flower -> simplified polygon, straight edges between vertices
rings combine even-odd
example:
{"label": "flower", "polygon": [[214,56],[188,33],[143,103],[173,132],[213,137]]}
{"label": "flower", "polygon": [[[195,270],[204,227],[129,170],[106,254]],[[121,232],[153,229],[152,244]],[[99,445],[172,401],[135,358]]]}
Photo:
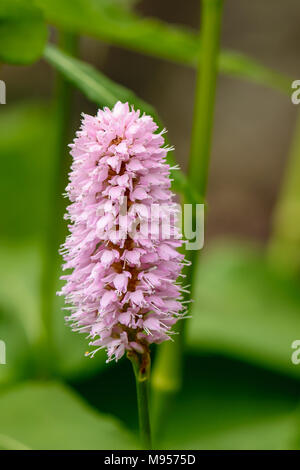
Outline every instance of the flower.
{"label": "flower", "polygon": [[[129,108],[128,103],[117,102],[113,109],[99,110],[96,116],[84,115],[81,127],[70,147],[73,160],[69,181],[66,191],[71,202],[65,217],[70,220],[70,233],[61,249],[65,263],[62,268],[73,271],[62,277],[66,283],[59,294],[64,295],[71,311],[67,319],[72,322],[73,330],[89,333],[90,345],[97,348],[86,354],[93,356],[98,349],[106,348],[109,360],[118,360],[127,350],[140,354],[146,353],[150,344],[170,339],[171,328],[178,319],[182,317],[181,286],[176,281],[183,265],[183,256],[176,249],[183,244],[175,224],[177,207],[174,203],[171,190],[170,167],[165,161],[168,149],[164,146],[163,132],[155,133],[157,126],[151,117]],[[167,219],[171,221],[168,239],[162,235],[162,228]]]}

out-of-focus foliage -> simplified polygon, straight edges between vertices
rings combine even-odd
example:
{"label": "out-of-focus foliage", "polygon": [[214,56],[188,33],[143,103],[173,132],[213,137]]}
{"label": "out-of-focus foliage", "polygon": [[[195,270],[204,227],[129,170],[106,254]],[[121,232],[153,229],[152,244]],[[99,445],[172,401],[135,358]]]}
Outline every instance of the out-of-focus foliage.
{"label": "out-of-focus foliage", "polygon": [[2,240],[0,254],[1,259],[0,272],[0,329],[1,340],[5,341],[6,345],[7,364],[0,371],[0,385],[31,374],[30,368],[34,345],[37,343],[42,333],[42,326],[39,314],[39,279],[38,274],[39,254],[37,249],[32,249],[25,244],[4,244]]}
{"label": "out-of-focus foliage", "polygon": [[[195,67],[201,46],[197,33],[184,27],[167,24],[154,18],[143,18],[133,12],[121,7],[119,2],[107,0],[36,0],[44,13],[47,21],[63,29],[82,34],[91,35],[102,40],[160,58],[169,60]],[[220,71],[230,75],[250,80],[288,93],[290,89],[290,79],[258,63],[254,60],[240,53],[229,51],[221,51],[219,62]]]}
{"label": "out-of-focus foliage", "polygon": [[38,4],[44,12],[47,21],[70,31],[91,35],[100,39],[158,57],[182,62],[188,64],[196,60],[198,51],[197,36],[191,31],[170,25],[153,18],[142,18],[133,12],[121,7],[118,3],[107,0],[75,0],[71,2],[67,0],[37,0]]}
{"label": "out-of-focus foliage", "polygon": [[182,390],[174,406],[173,412],[167,416],[164,436],[161,436],[160,444],[167,448],[202,449],[291,449],[298,445],[297,441],[299,426],[299,415],[297,408],[299,402],[297,390],[297,385],[292,382],[286,382],[278,377],[240,363],[231,363],[219,357],[200,356],[188,358],[185,367],[187,371]]}
{"label": "out-of-focus foliage", "polygon": [[[163,129],[153,108],[135,95],[133,92],[111,80],[103,74],[88,64],[65,54],[54,46],[48,45],[45,50],[44,56],[47,60],[52,65],[87,96],[87,97],[101,107],[106,106],[113,107],[117,100],[127,102],[143,112],[152,115],[154,119],[160,126],[161,130]],[[173,189],[184,194],[189,195],[189,200],[199,201],[201,199],[191,187],[185,175],[182,171],[177,169],[171,172],[173,183]],[[168,152],[167,160],[171,167],[177,165],[173,157],[172,152]]]}
{"label": "out-of-focus foliage", "polygon": [[138,446],[136,440],[115,418],[97,413],[89,407],[73,392],[61,384],[55,383],[30,383],[18,387],[13,391],[2,395],[0,402],[1,421],[0,426],[0,448],[15,448],[48,449],[132,449]]}
{"label": "out-of-focus foliage", "polygon": [[0,5],[0,61],[12,64],[28,64],[34,62],[41,56],[47,37],[47,30],[42,13],[39,8],[37,8],[32,0],[1,0]]}
{"label": "out-of-focus foliage", "polygon": [[[40,336],[42,327],[39,312],[39,269],[40,257],[38,241],[43,233],[47,184],[50,165],[51,119],[46,104],[34,103],[21,103],[17,106],[8,106],[1,109],[0,122],[1,133],[0,146],[1,169],[0,178],[1,241],[0,294],[0,323],[1,339],[5,341],[7,346],[7,364],[0,369],[0,383],[5,383],[18,377],[30,374],[28,369],[33,346]],[[34,241],[35,249],[30,248]]]}
{"label": "out-of-focus foliage", "polygon": [[268,367],[299,378],[300,370],[291,360],[293,350],[291,346],[300,330],[300,293],[298,281],[282,276],[277,272],[273,272],[264,260],[263,255],[259,253],[253,248],[244,247],[237,242],[228,246],[224,246],[206,253],[203,257],[196,281],[195,300],[192,311],[192,319],[189,325],[189,344],[194,349],[209,351],[216,351]]}
{"label": "out-of-focus foliage", "polygon": [[[54,304],[53,314],[55,345],[57,354],[56,361],[56,371],[59,376],[66,379],[82,379],[98,373],[104,368],[109,366],[106,362],[107,356],[104,350],[98,352],[94,358],[84,356],[85,352],[89,349],[88,344],[89,340],[87,339],[86,334],[82,334],[74,333],[64,319],[64,314],[67,314],[67,311],[63,310],[65,300],[61,297],[56,297]],[[57,268],[58,276],[62,272],[59,265]],[[62,283],[58,282],[57,292]]]}
{"label": "out-of-focus foliage", "polygon": [[154,115],[154,108],[139,98],[130,90],[114,82],[90,65],[80,60],[74,58],[64,53],[53,45],[48,45],[45,50],[44,55],[51,65],[53,66],[86,95],[88,99],[100,106],[107,106],[112,107],[119,100],[125,102],[127,101],[148,114]]}
{"label": "out-of-focus foliage", "polygon": [[[1,236],[9,240],[24,240],[40,234],[43,228],[46,215],[45,208],[47,198],[48,176],[51,169],[51,145],[54,135],[51,119],[52,115],[46,104],[38,103],[23,102],[15,106],[9,105],[1,109],[0,120],[1,135],[0,144],[1,171],[0,176],[0,207],[2,216],[0,222],[0,228]],[[7,200],[9,194],[9,205]]]}
{"label": "out-of-focus foliage", "polygon": [[[186,356],[184,362],[184,374],[183,387],[177,398],[164,415],[163,424],[157,431],[154,441],[155,448],[180,449],[290,449],[299,448],[299,381],[262,368],[245,364],[244,361],[234,360],[212,353],[198,353]],[[130,375],[130,365],[124,361],[114,367],[104,370],[102,374],[83,382],[73,383],[80,394],[101,411],[116,414],[134,431],[137,427],[136,405],[133,381],[127,380]],[[123,401],[119,400],[118,384],[122,383],[122,393]],[[99,393],[103,399],[99,403]]]}

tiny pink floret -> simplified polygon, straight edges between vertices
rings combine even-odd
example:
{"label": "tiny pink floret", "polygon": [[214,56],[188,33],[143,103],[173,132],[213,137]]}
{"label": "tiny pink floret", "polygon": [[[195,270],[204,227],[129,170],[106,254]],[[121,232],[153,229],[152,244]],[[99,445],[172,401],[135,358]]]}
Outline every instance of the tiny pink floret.
{"label": "tiny pink floret", "polygon": [[[182,269],[183,257],[177,250],[182,244],[176,225],[176,207],[171,190],[170,167],[165,161],[168,149],[164,145],[162,133],[155,133],[157,126],[151,117],[129,108],[128,104],[117,102],[113,109],[99,110],[95,117],[84,115],[81,127],[70,147],[73,159],[67,191],[71,204],[68,208],[66,218],[70,220],[70,234],[61,250],[65,263],[63,267],[71,272],[61,278],[67,281],[59,294],[64,296],[71,312],[67,320],[71,321],[74,330],[88,333],[89,345],[96,347],[89,354],[93,355],[101,348],[107,349],[108,361],[121,358],[127,350],[142,354],[146,352],[150,343],[160,343],[170,338],[172,325],[184,315],[182,305],[181,286],[176,281]],[[151,210],[152,205],[162,206],[156,221],[160,228],[167,217],[171,221],[171,236],[167,239],[150,230],[147,237],[142,229],[154,219]],[[126,211],[123,215],[124,203]]]}

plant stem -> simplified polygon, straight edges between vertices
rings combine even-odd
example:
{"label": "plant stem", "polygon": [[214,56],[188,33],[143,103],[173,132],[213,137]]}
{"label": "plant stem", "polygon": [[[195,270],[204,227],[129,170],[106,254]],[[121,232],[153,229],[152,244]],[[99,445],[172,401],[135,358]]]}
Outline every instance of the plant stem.
{"label": "plant stem", "polygon": [[204,197],[207,183],[213,121],[218,59],[221,23],[222,8],[223,0],[202,0],[202,20],[200,37],[201,45],[201,52],[199,57],[195,96],[195,103],[188,173],[189,180],[198,190],[200,196]]}
{"label": "plant stem", "polygon": [[141,442],[144,449],[149,450],[152,448],[151,441],[151,434],[149,410],[149,390],[150,368],[150,355],[151,354],[147,353],[142,356],[134,353],[128,353],[127,357],[131,360],[133,367],[134,373],[136,381],[137,399],[138,408],[139,424]]}
{"label": "plant stem", "polygon": [[[58,268],[58,249],[60,244],[63,240],[63,216],[65,205],[62,195],[66,184],[67,167],[68,163],[67,156],[68,155],[67,146],[68,142],[72,100],[72,87],[61,74],[58,74],[56,80],[55,98],[54,107],[55,130],[52,167],[51,182],[49,189],[49,195],[45,238],[41,279],[41,315],[46,334],[44,341],[44,345],[48,369],[52,372],[55,354],[53,323],[53,310],[55,298],[55,291]],[[60,32],[58,40],[59,47],[73,56],[77,50],[78,40],[76,36],[70,33]]]}
{"label": "plant stem", "polygon": [[300,217],[300,112],[297,118],[290,154],[290,155],[279,198],[273,214],[273,229],[267,249],[267,256],[270,263],[274,267],[291,275],[299,273],[300,267],[300,227],[299,223]]}
{"label": "plant stem", "polygon": [[[218,61],[223,0],[202,0],[200,40],[202,45],[198,62],[193,123],[188,174],[188,180],[197,191],[201,200],[197,201],[202,204],[205,197],[207,183],[211,143]],[[160,347],[155,364],[152,383],[153,389],[155,416],[155,430],[161,428],[160,424],[163,420],[166,405],[170,406],[172,398],[181,387],[184,344],[184,331],[187,319],[176,324],[176,330],[179,334],[175,341],[166,343]],[[183,272],[186,276],[186,284],[191,284],[191,294],[185,295],[185,300],[189,300],[193,293],[193,286],[194,276],[199,258],[197,251],[191,250],[185,252],[185,258],[191,262],[191,266],[185,268]],[[194,201],[184,199],[183,204],[189,204]]]}

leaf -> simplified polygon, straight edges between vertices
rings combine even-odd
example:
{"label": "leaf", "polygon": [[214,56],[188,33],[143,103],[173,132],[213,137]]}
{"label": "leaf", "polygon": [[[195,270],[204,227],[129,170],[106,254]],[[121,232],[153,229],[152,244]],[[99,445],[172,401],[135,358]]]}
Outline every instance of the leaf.
{"label": "leaf", "polygon": [[[45,50],[44,57],[72,83],[82,91],[88,98],[99,106],[107,106],[112,107],[118,100],[129,103],[144,112],[151,115],[162,130],[163,128],[152,107],[137,97],[133,92],[114,82],[88,64],[72,57],[64,53],[52,45],[48,45]],[[190,186],[184,173],[179,170],[175,170],[171,172],[173,183],[173,189],[178,191],[187,195],[189,200],[200,202],[201,199],[195,190]],[[171,167],[176,165],[172,154],[168,152],[167,160]]]}
{"label": "leaf", "polygon": [[174,405],[172,412],[165,418],[165,431],[158,444],[159,448],[170,449],[244,450],[277,450],[294,449],[297,445],[299,425],[297,384],[290,380],[286,381],[280,376],[239,363],[216,357],[195,357],[189,356],[185,363],[185,374],[183,389]]}
{"label": "leaf", "polygon": [[284,93],[290,95],[292,79],[289,77],[271,69],[263,65],[251,58],[241,53],[233,51],[222,51],[219,57],[219,69],[222,73],[239,78],[242,78],[261,85],[275,89]]}
{"label": "leaf", "polygon": [[152,18],[141,18],[136,14],[125,9],[110,0],[73,0],[72,4],[63,0],[38,0],[37,2],[43,11],[47,21],[67,30],[83,34],[88,34],[111,43],[124,46],[135,50],[162,58],[187,63],[196,59],[198,51],[198,45],[197,37],[193,32],[183,28],[172,26]]}
{"label": "leaf", "polygon": [[[107,415],[102,415],[96,412],[82,401],[76,394],[66,387],[58,383],[28,383],[5,393],[0,396],[0,412],[1,416],[0,429],[0,443],[5,446],[5,442],[1,441],[1,435],[9,436],[10,440],[15,440],[32,449],[39,450],[50,450],[103,449],[132,449],[137,448],[138,444],[133,436],[127,431],[122,426],[116,419]],[[9,448],[13,447],[9,442]]]}
{"label": "leaf", "polygon": [[[38,4],[42,9],[48,22],[61,28],[81,34],[87,34],[116,45],[121,46],[156,57],[173,61],[185,65],[196,66],[200,48],[199,35],[194,31],[180,26],[168,24],[153,18],[144,18],[117,5],[109,0],[74,0],[70,2],[66,0],[38,0]],[[286,93],[290,93],[291,79],[268,68],[240,53],[229,51],[221,51],[219,64],[220,72],[253,81],[262,85],[277,89]]]}
{"label": "leaf", "polygon": [[0,450],[31,450],[23,444],[13,439],[8,436],[0,434]]}
{"label": "leaf", "polygon": [[40,9],[35,6],[32,0],[1,0],[0,7],[0,61],[11,64],[18,64],[22,65],[29,64],[36,61],[42,54],[47,37],[47,29]]}
{"label": "leaf", "polygon": [[71,82],[77,87],[92,101],[99,105],[112,107],[118,99],[121,101],[127,101],[132,104],[134,104],[148,114],[154,114],[154,109],[136,96],[133,92],[114,82],[90,65],[84,62],[74,58],[68,55],[52,45],[48,44],[44,53],[44,57],[63,74]]}
{"label": "leaf", "polygon": [[[169,399],[168,408],[165,412],[154,443],[155,449],[217,449],[221,448],[232,449],[248,448],[257,449],[296,448],[297,444],[299,425],[299,384],[297,380],[246,364],[242,362],[211,354],[197,352],[197,355],[185,355],[183,366],[184,373],[183,387],[174,403]],[[73,386],[90,403],[95,407],[118,416],[128,428],[137,431],[138,416],[137,416],[135,387],[129,361],[125,359],[110,368],[104,370],[98,375],[84,381],[73,382]],[[122,384],[122,396],[126,402],[119,400],[119,384]]]}
{"label": "leaf", "polygon": [[[26,373],[30,373],[30,346],[23,327],[23,324],[18,321],[17,314],[11,307],[7,306],[3,307],[3,299],[1,299],[0,306],[0,340],[5,343],[5,364],[0,364],[0,388],[18,380],[26,376]],[[1,288],[0,295],[2,294],[2,289]],[[1,446],[1,437],[0,439],[0,448]]]}
{"label": "leaf", "polygon": [[[28,370],[24,363],[29,356],[38,354],[35,349],[43,335],[44,331],[40,315],[40,306],[39,297],[40,291],[41,253],[37,244],[26,244],[28,245],[6,244],[0,251],[1,262],[0,269],[0,339],[5,340],[7,351],[7,364],[0,369],[0,384],[16,379],[19,375],[32,376],[32,371]],[[70,327],[65,324],[62,298],[55,298],[53,315],[54,341],[56,356],[54,367],[56,374],[70,379],[91,375],[99,371],[105,364],[106,356],[104,352],[97,353],[95,359],[87,358],[84,354],[88,347],[88,341],[85,336],[71,331]],[[60,275],[60,266],[57,266],[57,280]]]}
{"label": "leaf", "polygon": [[[87,335],[72,331],[70,325],[66,324],[65,317],[67,311],[63,310],[64,305],[64,298],[56,296],[54,303],[53,321],[54,326],[55,349],[57,352],[57,359],[56,370],[57,374],[63,378],[71,380],[87,378],[98,373],[104,368],[111,367],[106,363],[107,355],[105,350],[98,351],[94,358],[85,356],[85,352],[89,350],[89,339],[87,339]],[[59,280],[57,291],[60,289],[62,282]],[[59,265],[58,272],[58,278],[61,274],[61,269]]]}
{"label": "leaf", "polygon": [[298,282],[284,277],[277,273],[272,271],[265,262],[263,256],[253,248],[237,244],[221,245],[210,250],[203,256],[195,281],[195,300],[192,310],[192,318],[188,326],[188,338],[189,346],[194,350],[217,352],[235,357],[279,371],[300,378],[300,367],[292,363],[291,357],[293,350],[291,346],[294,340],[299,339],[300,325],[300,292]]}
{"label": "leaf", "polygon": [[10,245],[6,244],[1,250],[0,285],[0,304],[4,313],[7,311],[13,311],[18,322],[23,328],[26,337],[29,344],[33,344],[38,340],[42,328],[41,321],[39,317],[38,291],[39,279],[39,254],[37,250],[28,245]]}

